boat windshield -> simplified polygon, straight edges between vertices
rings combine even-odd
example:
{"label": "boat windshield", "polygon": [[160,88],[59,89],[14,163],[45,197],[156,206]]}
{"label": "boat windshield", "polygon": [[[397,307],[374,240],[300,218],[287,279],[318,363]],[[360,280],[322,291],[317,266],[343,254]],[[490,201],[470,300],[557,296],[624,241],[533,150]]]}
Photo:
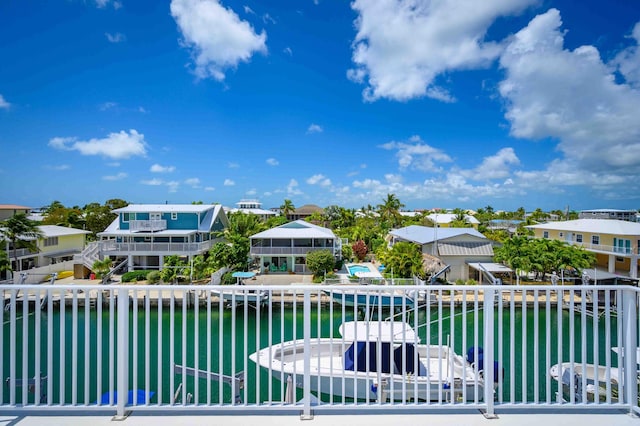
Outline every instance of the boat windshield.
{"label": "boat windshield", "polygon": [[378,342],[365,342],[359,341],[353,343],[347,350],[344,355],[344,369],[350,371],[391,373],[396,374],[416,374],[416,366],[417,368],[417,375],[424,376],[427,374],[426,369],[422,363],[416,359],[417,356],[414,344],[402,344],[393,348],[390,342],[380,342],[378,347]]}

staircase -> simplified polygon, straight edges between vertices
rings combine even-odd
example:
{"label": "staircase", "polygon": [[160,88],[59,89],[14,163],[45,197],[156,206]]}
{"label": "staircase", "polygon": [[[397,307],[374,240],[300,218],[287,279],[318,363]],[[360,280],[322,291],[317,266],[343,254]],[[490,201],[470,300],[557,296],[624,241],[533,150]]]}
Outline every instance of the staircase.
{"label": "staircase", "polygon": [[100,247],[99,242],[92,242],[87,245],[83,251],[79,254],[74,255],[74,260],[76,263],[80,263],[84,265],[87,269],[92,270],[95,261],[100,260],[99,255],[100,251]]}

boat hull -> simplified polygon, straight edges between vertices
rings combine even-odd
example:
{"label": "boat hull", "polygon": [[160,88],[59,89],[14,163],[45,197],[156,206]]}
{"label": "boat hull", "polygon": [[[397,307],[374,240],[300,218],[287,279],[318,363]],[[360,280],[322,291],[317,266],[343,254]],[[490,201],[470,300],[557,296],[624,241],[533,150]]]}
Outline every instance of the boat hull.
{"label": "boat hull", "polygon": [[[578,401],[584,401],[584,394],[587,394],[587,401],[594,402],[596,398],[596,388],[598,401],[606,401],[607,395],[607,387],[611,388],[612,396],[611,402],[617,402],[618,384],[620,379],[619,374],[619,368],[611,367],[608,372],[606,366],[590,364],[573,363],[568,363],[557,364],[552,366],[549,371],[551,377],[562,384],[562,392],[564,400],[570,400],[573,391],[574,398]],[[574,377],[572,384],[571,380],[571,371],[572,365]]]}
{"label": "boat hull", "polygon": [[[318,395],[322,394],[355,400],[376,401],[415,401],[482,401],[484,396],[484,385],[479,373],[459,355],[449,351],[449,347],[437,346],[417,345],[419,363],[424,365],[424,375],[412,374],[383,373],[372,371],[355,371],[345,369],[343,356],[352,343],[339,338],[331,339],[314,339],[310,346],[310,376],[311,390]],[[267,347],[249,356],[251,360],[269,371],[276,378],[285,382],[290,375],[296,386],[302,388],[305,362],[304,341],[297,340]]]}
{"label": "boat hull", "polygon": [[334,302],[351,307],[357,305],[361,307],[371,306],[372,307],[380,306],[387,307],[401,307],[406,306],[411,308],[414,304],[414,299],[405,294],[389,294],[374,292],[375,293],[363,292],[359,292],[355,290],[343,290],[335,289],[333,290],[324,290],[325,293],[332,298]]}

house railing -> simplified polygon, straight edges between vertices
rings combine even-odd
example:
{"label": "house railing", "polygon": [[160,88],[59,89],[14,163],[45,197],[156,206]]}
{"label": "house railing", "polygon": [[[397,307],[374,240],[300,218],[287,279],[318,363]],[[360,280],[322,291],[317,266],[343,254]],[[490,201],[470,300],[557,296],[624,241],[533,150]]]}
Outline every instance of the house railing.
{"label": "house railing", "polygon": [[113,240],[99,241],[101,253],[106,254],[123,254],[133,252],[149,252],[172,253],[198,253],[210,249],[213,244],[213,240],[196,243],[175,243],[153,242],[117,242]]}
{"label": "house railing", "polygon": [[[60,284],[56,285],[1,285],[0,311],[4,312],[0,350],[0,411],[16,413],[17,408],[45,411],[113,410],[119,418],[131,410],[181,413],[205,410],[250,414],[288,411],[309,419],[313,412],[348,410],[352,412],[429,412],[446,409],[468,410],[493,415],[496,411],[562,409],[577,413],[595,410],[627,410],[638,415],[638,305],[640,289],[628,286],[415,286],[298,285],[247,286],[99,285]],[[385,346],[371,333],[387,324],[395,331],[404,323],[411,325],[420,342],[416,349],[410,331],[396,332],[392,350],[384,357]],[[358,318],[365,328],[356,330],[354,336],[339,334],[339,325]],[[321,362],[315,355],[323,348],[332,355]],[[252,361],[252,354],[264,348],[262,361]],[[598,366],[599,380],[588,377],[594,366]],[[392,368],[406,373],[386,373]],[[278,343],[290,342],[278,350]]]}
{"label": "house railing", "polygon": [[332,247],[257,247],[255,246],[250,248],[250,255],[304,255],[311,252],[322,250],[329,250],[335,252],[336,248]]}
{"label": "house railing", "polygon": [[604,252],[619,255],[635,255],[639,254],[638,247],[625,247],[606,245],[597,244],[581,242],[573,241],[565,241],[569,244],[582,247],[586,249],[600,252]]}
{"label": "house railing", "polygon": [[166,230],[167,228],[167,221],[163,219],[159,219],[155,220],[131,220],[129,223],[129,231],[137,231],[150,232]]}

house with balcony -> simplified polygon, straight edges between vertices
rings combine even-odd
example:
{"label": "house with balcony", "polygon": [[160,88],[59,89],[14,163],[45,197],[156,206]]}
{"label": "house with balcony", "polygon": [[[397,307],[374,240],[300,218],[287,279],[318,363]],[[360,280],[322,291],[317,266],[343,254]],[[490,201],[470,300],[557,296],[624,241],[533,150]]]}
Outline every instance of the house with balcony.
{"label": "house with balcony", "polygon": [[228,220],[222,205],[162,204],[132,204],[112,211],[118,215],[111,224],[102,232],[98,233],[99,241],[85,251],[82,261],[86,267],[90,269],[93,261],[107,257],[126,260],[128,270],[141,269],[163,269],[165,256],[174,255],[187,258],[188,260],[209,250],[221,238],[216,238],[216,234],[223,231],[228,225]]}
{"label": "house with balcony", "polygon": [[[28,271],[29,278],[25,283],[35,283],[40,282],[42,278],[52,272],[59,272],[72,269],[74,255],[82,252],[86,243],[86,236],[90,231],[54,225],[39,225],[38,228],[43,235],[35,240],[31,238],[26,238],[22,241],[29,243],[17,242],[15,249],[10,241],[5,241],[5,249],[10,260],[14,274],[23,271]],[[2,233],[0,229],[0,241],[2,238]]]}
{"label": "house with balcony", "polygon": [[595,254],[597,261],[596,266],[606,269],[609,273],[623,275],[634,279],[638,277],[640,234],[640,223],[623,220],[601,219],[578,219],[574,220],[540,224],[527,226],[534,231],[536,238],[546,238],[564,241],[570,244],[580,246]]}
{"label": "house with balcony", "polygon": [[250,256],[258,262],[261,273],[267,272],[282,273],[290,272],[301,273],[308,273],[306,266],[306,256],[311,252],[321,250],[330,250],[336,260],[342,259],[342,239],[338,237],[329,229],[301,220],[297,220],[254,235],[250,237]]}
{"label": "house with balcony", "polygon": [[267,210],[262,208],[262,203],[257,200],[250,200],[244,199],[236,203],[236,208],[230,209],[229,212],[233,213],[237,212],[241,212],[247,214],[253,214],[258,216],[264,221],[270,218],[278,215],[279,213],[271,210]]}
{"label": "house with balcony", "polygon": [[460,279],[465,281],[471,278],[478,279],[477,263],[489,268],[492,264],[494,255],[492,242],[474,228],[436,228],[417,225],[411,225],[398,229],[391,230],[387,237],[390,247],[399,242],[410,242],[419,245],[423,254],[435,256],[450,268],[447,276],[447,280],[456,280]]}
{"label": "house with balcony", "polygon": [[[428,215],[427,218],[429,219],[440,228],[449,228],[452,222],[456,219],[457,215],[452,213],[434,213]],[[475,229],[477,229],[480,222],[473,216],[469,214],[465,214],[464,217],[468,224],[472,226]]]}

